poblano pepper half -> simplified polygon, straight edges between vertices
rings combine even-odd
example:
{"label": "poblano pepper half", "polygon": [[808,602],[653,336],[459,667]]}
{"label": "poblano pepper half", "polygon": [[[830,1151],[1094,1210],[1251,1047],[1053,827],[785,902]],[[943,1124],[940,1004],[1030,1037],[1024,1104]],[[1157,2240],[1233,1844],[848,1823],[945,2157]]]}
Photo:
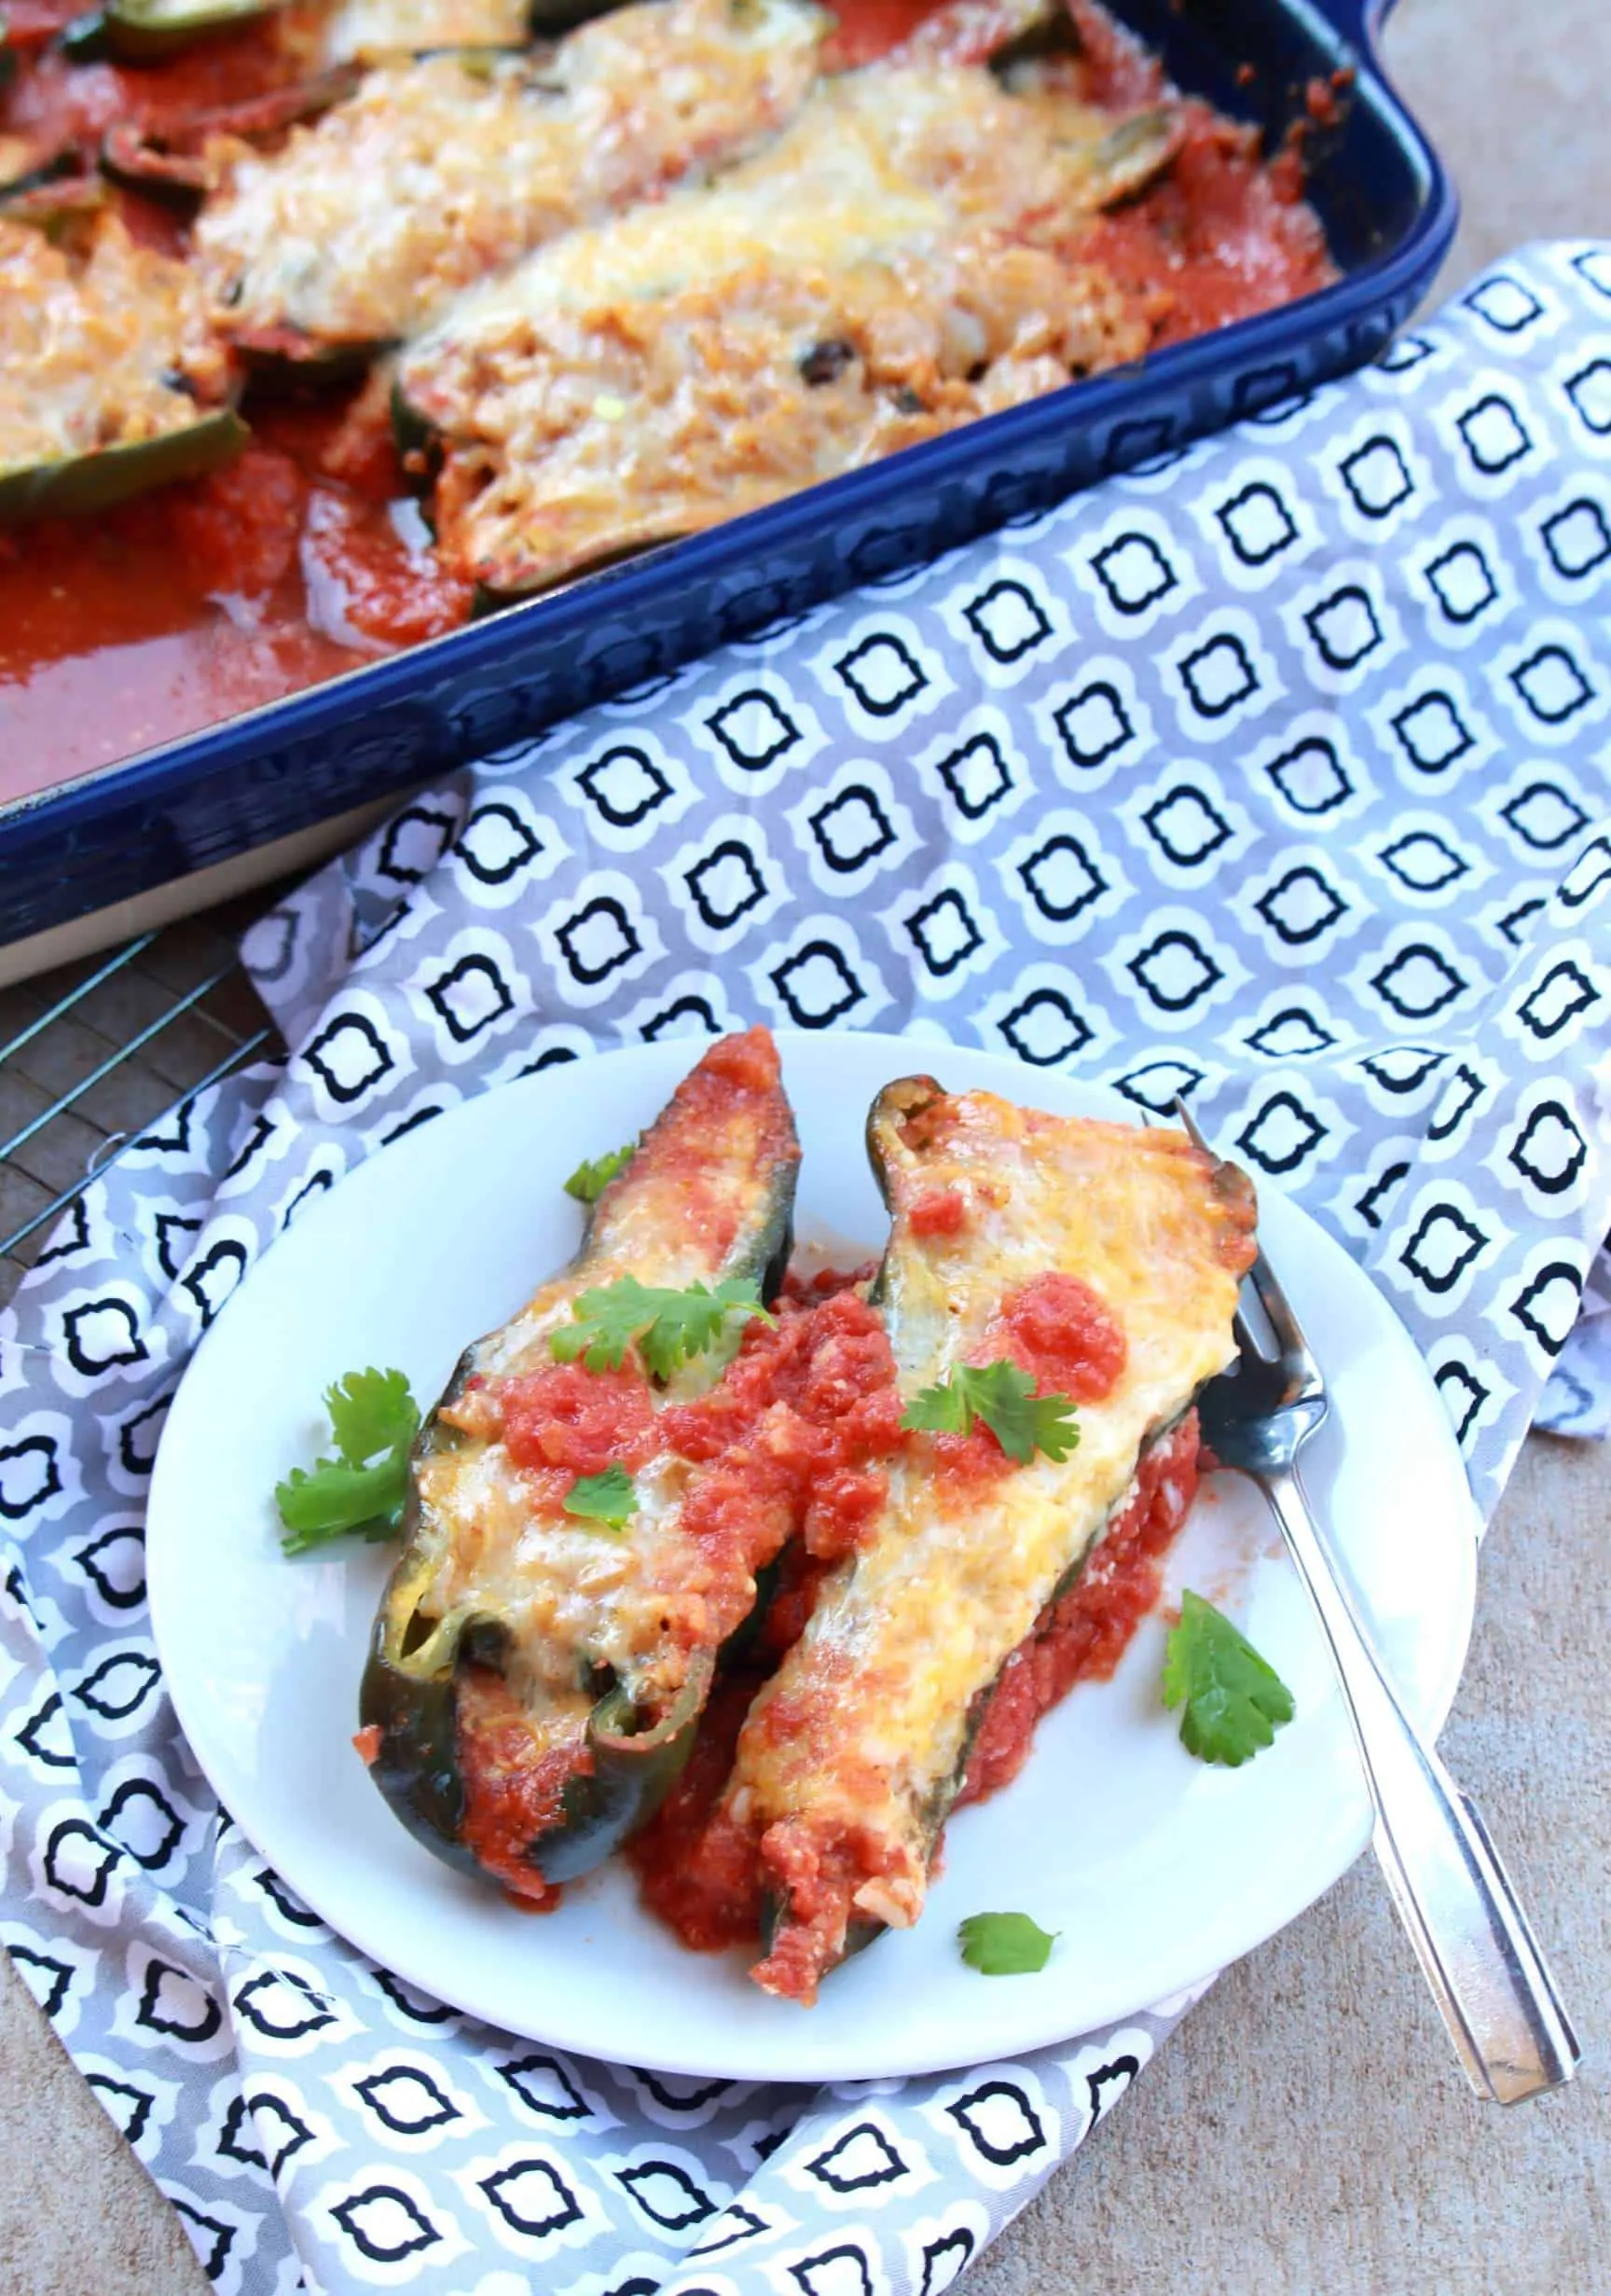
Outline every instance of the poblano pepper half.
{"label": "poblano pepper half", "polygon": [[[765,1900],[757,1982],[767,1991],[809,2003],[823,1975],[885,1927],[907,1927],[921,1912],[933,1857],[1004,1668],[1078,1577],[1107,1526],[1133,1503],[1149,1457],[1163,1459],[1199,1387],[1232,1357],[1238,1276],[1253,1255],[1253,1192],[1242,1173],[1198,1152],[1181,1133],[1040,1114],[980,1092],[952,1095],[923,1076],[892,1083],[876,1099],[868,1124],[869,1154],[892,1224],[872,1299],[884,1319],[912,1433],[888,1473],[887,1497],[857,1547],[822,1583],[807,1626],[750,1708],[725,1792],[723,1809],[755,1842]],[[1034,1380],[1037,1402],[1018,1392],[1023,1422],[947,1420],[916,1407],[962,1373],[1006,1365]],[[1077,1440],[1053,1433],[1049,1420],[1077,1415]],[[1195,1429],[1184,1432],[1183,1466],[1195,1457]],[[1021,1760],[1031,1713],[1013,1740]]]}
{"label": "poblano pepper half", "polygon": [[199,287],[186,264],[135,242],[93,179],[50,176],[48,171],[0,203],[0,363],[19,383],[0,410],[0,526],[38,516],[90,513],[169,480],[198,476],[237,454],[249,434],[230,404],[232,380],[228,358],[209,330]]}
{"label": "poblano pepper half", "polygon": [[[413,1447],[402,1553],[381,1601],[361,1693],[361,1743],[379,1789],[415,1836],[451,1864],[489,1873],[515,1894],[542,1902],[558,1884],[590,1869],[653,1812],[685,1762],[727,1624],[709,1597],[708,1560],[682,1520],[693,1469],[656,1432],[661,1413],[713,1388],[738,1341],[748,1311],[741,1303],[721,1319],[716,1343],[669,1362],[649,1335],[623,1345],[614,1362],[579,1346],[578,1303],[628,1280],[672,1293],[727,1286],[763,1300],[776,1296],[790,1253],[798,1145],[772,1039],[758,1029],[711,1046],[593,1206],[579,1255],[510,1321],[466,1350]],[[607,1458],[631,1474],[630,1499],[619,1526],[565,1510]],[[757,1598],[747,1575],[737,1588],[745,1606]]]}

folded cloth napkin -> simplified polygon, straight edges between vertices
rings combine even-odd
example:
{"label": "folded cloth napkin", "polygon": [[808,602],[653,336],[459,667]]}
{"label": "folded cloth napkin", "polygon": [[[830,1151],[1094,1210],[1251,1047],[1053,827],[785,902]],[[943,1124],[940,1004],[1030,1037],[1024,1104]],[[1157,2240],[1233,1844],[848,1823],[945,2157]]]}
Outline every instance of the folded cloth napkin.
{"label": "folded cloth napkin", "polygon": [[[1552,246],[1517,256],[1367,372],[597,711],[406,804],[385,829],[252,929],[244,953],[295,1053],[200,1096],[102,1175],[60,1227],[4,1326],[0,1485],[0,1813],[6,1943],[90,2083],[177,2208],[219,2288],[641,2296],[937,2296],[1120,2097],[1186,2004],[1177,2000],[1019,2062],[817,2093],[671,2078],[578,2059],[468,2021],[351,1952],[304,1908],[218,1810],[177,1732],[145,1619],[141,1513],[163,1412],[191,1349],[258,1254],[310,1199],[385,1142],[497,1082],[608,1045],[746,1024],[904,1030],[941,1073],[946,1035],[1016,1053],[1027,1065],[1112,1081],[1143,1111],[1187,1093],[1205,1127],[1270,1188],[1289,1188],[1374,1276],[1426,1354],[1486,1515],[1564,1350],[1611,1202],[1611,247]],[[1560,1426],[1603,1429],[1611,1407],[1603,1314],[1547,1407]]]}

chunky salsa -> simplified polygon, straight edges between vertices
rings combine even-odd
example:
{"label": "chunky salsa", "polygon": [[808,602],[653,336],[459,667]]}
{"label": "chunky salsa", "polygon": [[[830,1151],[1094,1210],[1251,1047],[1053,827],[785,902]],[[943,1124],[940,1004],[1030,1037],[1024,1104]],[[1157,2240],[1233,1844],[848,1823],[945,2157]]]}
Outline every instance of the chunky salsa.
{"label": "chunky salsa", "polygon": [[[8,472],[31,458],[29,340],[0,321],[0,795],[4,801],[456,628],[485,591],[519,592],[581,570],[600,553],[666,537],[1069,379],[1310,292],[1332,275],[1293,148],[1266,158],[1252,132],[1172,93],[1155,63],[1090,0],[1070,0],[1050,60],[1026,0],[839,0],[831,21],[787,0],[673,0],[653,13],[667,40],[696,40],[704,95],[679,133],[644,137],[628,12],[516,59],[494,44],[443,56],[404,7],[392,49],[352,33],[353,0],[305,0],[143,55],[85,35],[80,0],[11,0],[0,63],[0,232],[39,231],[100,263],[127,247],[196,269],[250,440],[231,459],[72,517],[7,513]],[[441,201],[401,229],[384,168],[429,131],[442,72],[457,74],[466,151],[519,101],[551,104],[587,180],[511,214],[506,169],[453,181],[471,239],[441,244]],[[727,379],[743,372],[775,409],[771,431],[710,419],[693,476],[659,388],[673,345],[690,394],[718,412]],[[870,65],[904,74],[899,200],[868,222],[864,182],[895,165],[885,108],[855,78]],[[219,386],[152,353],[162,428],[208,412]],[[940,131],[967,96],[984,126],[1013,103],[1035,135],[951,154]],[[874,272],[932,318],[930,350],[893,353]],[[355,320],[315,258],[331,246],[358,250],[374,320]],[[640,328],[628,358],[614,317],[592,329],[553,317],[579,285],[611,312],[626,294]],[[883,247],[897,209],[923,243],[860,270],[828,227]],[[628,431],[654,497],[628,506],[611,477]],[[783,242],[802,242],[753,292],[753,238]],[[797,195],[802,168],[840,170],[820,209]],[[102,396],[88,407],[91,447],[119,440]],[[670,243],[699,249],[688,279],[664,275]],[[1061,315],[1031,346],[1025,318],[1053,297]],[[730,8],[736,61],[721,62],[715,7]],[[1070,124],[1108,118],[1115,135],[1082,145]],[[1071,212],[1050,222],[1038,203],[1049,184]],[[752,194],[763,220],[746,237],[737,199]],[[411,421],[393,433],[393,380]],[[451,0],[410,0],[424,21]]]}

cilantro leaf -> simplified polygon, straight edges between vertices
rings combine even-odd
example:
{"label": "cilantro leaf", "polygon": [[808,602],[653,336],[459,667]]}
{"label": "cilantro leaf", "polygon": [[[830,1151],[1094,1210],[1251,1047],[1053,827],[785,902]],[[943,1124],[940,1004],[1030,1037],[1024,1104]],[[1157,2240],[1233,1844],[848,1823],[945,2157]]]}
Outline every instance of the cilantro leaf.
{"label": "cilantro leaf", "polygon": [[1057,1933],[1046,1933],[1030,1916],[1021,1912],[983,1913],[965,1918],[958,1927],[958,1940],[963,1960],[971,1968],[986,1975],[1005,1975],[1038,1972],[1046,1966]]}
{"label": "cilantro leaf", "polygon": [[405,1374],[395,1369],[383,1372],[370,1369],[349,1374],[327,1389],[324,1401],[340,1457],[349,1466],[361,1466],[382,1451],[408,1446],[419,1425],[419,1415]]}
{"label": "cilantro leaf", "polygon": [[1183,1707],[1179,1735],[1188,1750],[1205,1761],[1235,1767],[1273,1743],[1275,1729],[1292,1719],[1295,1701],[1279,1676],[1219,1610],[1189,1590],[1182,1596],[1180,1622],[1168,1635],[1162,1694],[1166,1708]]}
{"label": "cilantro leaf", "polygon": [[637,1152],[637,1141],[631,1141],[596,1159],[583,1159],[563,1184],[565,1192],[581,1203],[591,1205],[599,1197],[608,1184],[628,1167]]}
{"label": "cilantro leaf", "polygon": [[281,1542],[285,1553],[295,1555],[351,1531],[373,1540],[392,1537],[406,1493],[406,1460],[385,1457],[371,1466],[353,1467],[342,1460],[320,1458],[311,1472],[295,1468],[275,1490],[279,1514],[287,1534]]}
{"label": "cilantro leaf", "polygon": [[614,1532],[623,1529],[636,1509],[637,1500],[634,1483],[625,1467],[613,1462],[599,1473],[578,1477],[563,1502],[563,1511],[575,1517],[597,1520]]}
{"label": "cilantro leaf", "polygon": [[407,1493],[407,1457],[420,1418],[403,1372],[369,1370],[350,1374],[328,1388],[324,1398],[336,1445],[336,1456],[317,1458],[311,1471],[296,1467],[275,1487],[275,1501],[286,1533],[281,1542],[285,1553],[295,1556],[351,1531],[372,1541],[390,1538],[397,1528]]}
{"label": "cilantro leaf", "polygon": [[1020,1464],[1028,1463],[1038,1450],[1054,1461],[1061,1461],[1078,1445],[1079,1432],[1072,1402],[1065,1393],[1036,1396],[1034,1378],[1008,1360],[982,1366],[954,1365],[946,1381],[921,1390],[908,1405],[902,1421],[902,1427],[922,1432],[970,1432],[976,1418],[984,1421],[1008,1457]]}
{"label": "cilantro leaf", "polygon": [[636,1341],[652,1376],[667,1380],[681,1363],[713,1348],[729,1317],[774,1321],[762,1306],[756,1285],[748,1279],[727,1279],[711,1290],[697,1282],[682,1290],[646,1286],[631,1276],[581,1293],[574,1305],[574,1321],[550,1333],[550,1349],[555,1359],[568,1362],[581,1357],[588,1370],[618,1369],[628,1347]]}
{"label": "cilantro leaf", "polygon": [[905,1408],[901,1423],[903,1429],[918,1432],[966,1433],[971,1430],[973,1416],[965,1381],[957,1376],[958,1367],[954,1369],[947,1381],[921,1390]]}

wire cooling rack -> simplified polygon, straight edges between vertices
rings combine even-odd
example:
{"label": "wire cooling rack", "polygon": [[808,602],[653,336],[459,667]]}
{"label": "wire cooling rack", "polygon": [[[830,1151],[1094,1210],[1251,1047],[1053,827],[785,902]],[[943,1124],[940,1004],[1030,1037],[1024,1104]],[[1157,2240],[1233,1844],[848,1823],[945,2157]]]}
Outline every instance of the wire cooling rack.
{"label": "wire cooling rack", "polygon": [[237,961],[235,936],[265,904],[261,895],[138,937],[111,954],[93,957],[0,991],[0,1306],[9,1299],[59,1215],[105,1167],[190,1097],[255,1057],[276,1057],[282,1044]]}

